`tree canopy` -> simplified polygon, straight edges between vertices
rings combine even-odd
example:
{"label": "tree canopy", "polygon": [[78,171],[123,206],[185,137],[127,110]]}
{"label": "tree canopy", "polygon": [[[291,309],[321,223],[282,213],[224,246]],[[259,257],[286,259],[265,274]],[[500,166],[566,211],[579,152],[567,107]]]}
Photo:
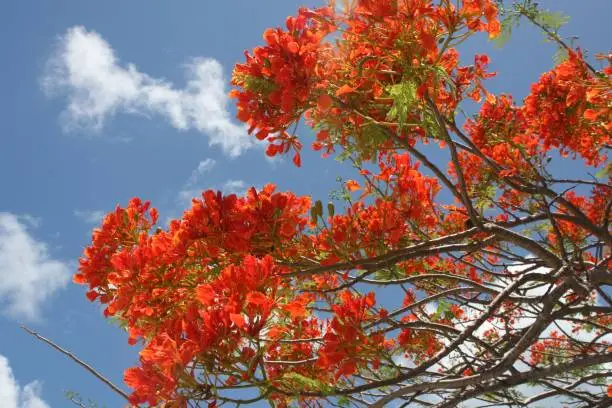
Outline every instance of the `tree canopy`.
{"label": "tree canopy", "polygon": [[[558,31],[565,17],[541,10],[529,0],[511,4],[489,0],[364,0],[335,2],[288,17],[283,27],[264,31],[264,44],[245,54],[247,60],[236,65],[232,78],[238,118],[249,125],[249,133],[267,144],[267,156],[290,154],[298,167],[305,142],[325,158],[333,156],[355,169],[354,179],[343,181],[330,204],[275,189],[273,183],[240,196],[205,190],[180,217],[165,226],[157,224],[158,212],[138,197],[107,215],[82,256],[75,282],[89,286],[87,298],[105,305],[105,315],[114,317],[129,333],[129,343],[142,345],[139,364],[124,373],[132,404],[170,407],[244,405],[266,402],[276,407],[361,406],[526,406],[534,402],[563,401],[579,407],[604,407],[612,403],[610,338],[612,300],[604,286],[612,284],[610,214],[612,207],[609,162],[612,103],[610,55],[585,58],[585,52],[564,41]],[[533,84],[522,102],[487,90],[489,56],[459,54],[471,36],[487,36],[503,44],[519,21],[534,24],[560,48],[560,61]],[[569,166],[575,166],[575,179],[558,174]]]}

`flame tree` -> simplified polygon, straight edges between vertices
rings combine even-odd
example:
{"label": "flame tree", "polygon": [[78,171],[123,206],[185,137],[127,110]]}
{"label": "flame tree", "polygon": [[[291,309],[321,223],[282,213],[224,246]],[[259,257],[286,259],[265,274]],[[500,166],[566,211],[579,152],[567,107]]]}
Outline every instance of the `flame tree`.
{"label": "flame tree", "polygon": [[[294,133],[299,121],[313,128],[312,148],[326,157],[334,154],[355,168],[355,178],[342,183],[340,206],[276,191],[273,184],[238,197],[208,190],[166,228],[156,227],[158,211],[136,198],[107,215],[84,254],[74,281],[88,286],[87,298],[105,304],[105,315],[117,318],[128,331],[130,344],[142,344],[139,366],[126,370],[125,383],[132,388],[131,405],[176,407],[269,404],[276,406],[436,406],[524,406],[537,401],[592,407],[609,406],[611,301],[603,286],[610,284],[610,212],[612,205],[606,150],[610,148],[612,106],[609,55],[589,63],[580,50],[569,47],[557,33],[562,17],[539,10],[528,0],[511,5],[487,0],[363,0],[300,10],[281,27],[265,30],[263,45],[246,54],[246,61],[235,66],[232,79],[238,118],[248,124],[250,134],[267,144],[268,156],[290,154],[298,167],[304,138]],[[536,80],[523,102],[487,91],[488,55],[463,55],[470,65],[460,64],[459,46],[472,36],[504,37],[520,19],[531,21],[562,49],[566,58]],[[555,174],[565,166],[576,166],[573,180]],[[462,106],[475,103],[477,113],[464,120]]]}

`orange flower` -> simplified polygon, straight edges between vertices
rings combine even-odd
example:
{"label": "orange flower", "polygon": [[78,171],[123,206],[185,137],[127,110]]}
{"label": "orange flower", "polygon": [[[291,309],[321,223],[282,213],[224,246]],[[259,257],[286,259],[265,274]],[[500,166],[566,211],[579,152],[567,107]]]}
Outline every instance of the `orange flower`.
{"label": "orange flower", "polygon": [[346,84],[344,85],[342,85],[336,92],[336,96],[339,97],[353,92],[357,89],[355,88],[350,86]]}
{"label": "orange flower", "polygon": [[241,314],[231,313],[229,316],[231,321],[239,328],[241,329],[245,329],[246,327],[246,321],[243,315]]}
{"label": "orange flower", "polygon": [[354,180],[348,180],[345,185],[348,191],[353,192],[361,189],[360,185]]}
{"label": "orange flower", "polygon": [[322,112],[327,112],[330,108],[331,107],[333,102],[332,98],[328,95],[326,94],[322,94],[318,99],[317,104],[317,108]]}

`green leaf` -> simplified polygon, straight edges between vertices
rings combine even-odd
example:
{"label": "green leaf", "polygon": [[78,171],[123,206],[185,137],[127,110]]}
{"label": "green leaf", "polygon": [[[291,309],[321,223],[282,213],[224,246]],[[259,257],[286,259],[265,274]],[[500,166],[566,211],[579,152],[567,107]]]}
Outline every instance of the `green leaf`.
{"label": "green leaf", "polygon": [[379,146],[385,142],[388,138],[388,136],[383,127],[377,124],[369,123],[362,127],[360,132],[356,134],[354,139],[356,150],[359,154],[354,158],[357,165],[361,164],[363,157],[367,155],[376,156]]}
{"label": "green leaf", "polygon": [[497,194],[497,187],[493,184],[486,183],[482,183],[475,188],[475,194],[476,198],[475,207],[482,213],[488,205],[489,206],[491,202]]}
{"label": "green leaf", "polygon": [[609,176],[612,175],[612,163],[608,163],[608,164],[599,170],[595,175],[598,179],[604,178]]}
{"label": "green leaf", "polygon": [[252,76],[248,76],[244,78],[244,88],[250,91],[266,96],[272,93],[277,89],[277,85],[269,79],[265,78],[258,77]]}
{"label": "green leaf", "polygon": [[393,104],[387,115],[388,119],[398,121],[400,129],[404,126],[407,117],[417,101],[417,86],[414,82],[406,81],[390,86],[387,90],[389,95],[393,100]]}
{"label": "green leaf", "polygon": [[120,313],[116,313],[116,314],[107,318],[107,322],[113,326],[117,327],[126,331],[127,331],[128,323],[122,317]]}
{"label": "green leaf", "polygon": [[564,25],[569,21],[570,17],[566,16],[559,12],[553,12],[546,10],[538,10],[536,17],[536,21],[545,27],[555,32],[556,32]]}
{"label": "green leaf", "polygon": [[281,382],[287,385],[297,391],[318,391],[324,394],[330,394],[333,390],[332,386],[320,380],[310,378],[295,372],[284,373],[281,378]]}
{"label": "green leaf", "polygon": [[422,123],[421,125],[425,130],[428,136],[437,139],[441,139],[441,133],[440,128],[435,116],[432,111],[428,109],[422,111]]}
{"label": "green leaf", "polygon": [[350,156],[351,158],[352,151],[348,149],[346,149],[336,156],[335,160],[339,162],[343,162],[349,158]]}
{"label": "green leaf", "polygon": [[64,395],[73,404],[79,406],[83,408],[106,408],[105,405],[100,406],[97,402],[91,399],[84,400],[82,396],[78,392],[70,391],[66,391]]}
{"label": "green leaf", "polygon": [[342,407],[346,407],[350,406],[350,401],[347,396],[342,396],[337,400],[337,404]]}
{"label": "green leaf", "polygon": [[444,316],[451,311],[451,303],[444,301],[440,301],[438,304],[435,314],[435,317],[439,319],[440,317]]}
{"label": "green leaf", "polygon": [[384,268],[376,271],[375,275],[374,275],[377,280],[392,280],[400,278],[402,275],[398,268],[396,267],[391,267],[389,268]]}
{"label": "green leaf", "polygon": [[509,14],[506,18],[502,20],[501,25],[501,33],[493,40],[495,48],[503,48],[509,41],[511,37],[513,29],[519,25],[520,20],[519,15],[513,14]]}
{"label": "green leaf", "polygon": [[566,49],[562,47],[559,47],[553,55],[553,60],[556,65],[558,65],[565,61],[569,58],[569,55]]}

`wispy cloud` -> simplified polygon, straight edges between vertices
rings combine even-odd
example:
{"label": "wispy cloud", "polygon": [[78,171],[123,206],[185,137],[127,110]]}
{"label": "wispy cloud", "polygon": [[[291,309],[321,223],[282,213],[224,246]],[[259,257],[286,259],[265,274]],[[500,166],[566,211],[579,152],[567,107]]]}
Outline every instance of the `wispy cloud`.
{"label": "wispy cloud", "polygon": [[106,212],[99,210],[74,210],[73,215],[88,224],[96,224],[100,223],[105,216]]}
{"label": "wispy cloud", "polygon": [[0,401],[3,408],[49,408],[49,405],[42,400],[40,396],[40,390],[41,386],[38,381],[34,381],[22,387],[17,382],[14,376],[8,360],[4,356],[0,355]]}
{"label": "wispy cloud", "polygon": [[226,194],[238,194],[238,195],[242,194],[246,191],[247,187],[245,182],[242,180],[228,180],[221,186],[220,190]]}
{"label": "wispy cloud", "polygon": [[199,196],[204,188],[201,185],[201,180],[203,175],[211,171],[216,164],[215,160],[211,158],[203,159],[194,170],[189,178],[178,193],[177,201],[182,204],[188,204],[192,198]]}
{"label": "wispy cloud", "polygon": [[224,194],[227,195],[231,194],[242,195],[247,191],[248,187],[245,181],[241,180],[228,180],[220,185],[214,185],[202,186],[202,187],[195,185],[183,188],[178,195],[178,202],[185,205],[189,204],[193,198],[200,197],[203,191],[211,189],[220,191]]}
{"label": "wispy cloud", "polygon": [[67,284],[69,276],[69,268],[66,263],[51,258],[45,244],[34,239],[28,231],[26,224],[20,221],[20,217],[10,213],[0,213],[0,313],[16,318],[31,320],[35,320],[39,317],[42,304],[52,295]]}
{"label": "wispy cloud", "polygon": [[118,113],[123,113],[149,116],[158,115],[180,130],[194,129],[208,136],[210,145],[219,145],[227,155],[237,156],[253,145],[253,138],[248,137],[245,126],[232,121],[228,108],[228,96],[222,67],[216,60],[208,58],[196,58],[185,64],[187,83],[182,89],[163,79],[154,78],[142,72],[133,64],[121,64],[109,43],[98,32],[86,30],[83,26],[76,26],[69,29],[58,41],[58,45],[48,63],[42,79],[43,90],[50,96],[64,96],[67,100],[67,106],[62,116],[63,125],[67,130],[86,128],[98,131],[103,127],[106,120]]}
{"label": "wispy cloud", "polygon": [[211,158],[207,158],[199,163],[196,169],[192,173],[187,183],[188,186],[192,186],[196,184],[204,173],[210,172],[217,162]]}
{"label": "wispy cloud", "polygon": [[177,201],[181,204],[188,204],[192,198],[199,197],[203,191],[208,189],[219,190],[226,194],[243,194],[247,188],[245,181],[241,180],[236,180],[230,179],[221,184],[204,184],[202,181],[203,175],[211,171],[216,164],[216,160],[208,158],[200,162],[187,181],[178,193]]}
{"label": "wispy cloud", "polygon": [[[580,328],[576,330],[577,326],[572,322],[565,320],[557,320],[553,323],[548,325],[539,336],[540,339],[550,338],[552,331],[561,331],[565,333],[570,333],[573,338],[587,344],[595,340],[609,343],[612,339],[612,335],[606,334],[600,338],[596,330],[590,331]],[[462,344],[432,367],[431,372],[445,372],[450,367],[467,360],[477,360],[482,357],[474,342],[470,341]],[[541,312],[538,308],[527,304],[523,304],[521,316],[515,318],[512,325],[512,330],[519,330],[532,326]],[[505,326],[499,322],[486,320],[473,332],[472,337],[486,342],[485,332],[492,330],[502,339],[507,334]],[[532,286],[523,287],[521,295],[529,298],[537,299],[550,291],[554,285],[537,282]],[[535,264],[524,263],[509,266],[507,270],[515,274],[540,274],[552,272],[549,268],[541,267],[530,270]],[[547,391],[547,387],[535,384],[524,384],[514,388],[526,398]],[[465,320],[457,324],[456,329],[465,330],[482,314],[476,309],[467,309]],[[523,361],[519,360],[514,364],[514,368],[522,372],[528,371],[532,368],[524,362],[530,359],[531,353],[529,349],[522,354]],[[416,366],[415,362],[404,355],[399,355],[394,358],[395,363],[405,367],[412,368]],[[434,405],[441,402],[442,398],[438,395],[433,393],[420,395],[419,399]],[[548,406],[564,406],[565,401],[563,395],[545,400]],[[474,408],[482,406],[482,400],[470,399],[462,402],[461,406],[465,408]],[[438,302],[432,302],[425,305],[425,311],[429,316],[436,311]],[[580,389],[575,387],[574,391],[590,391],[599,392],[598,388],[584,383]],[[510,284],[510,279],[500,279],[495,282],[500,286],[506,286]],[[445,347],[450,344],[450,340],[444,340]]]}

